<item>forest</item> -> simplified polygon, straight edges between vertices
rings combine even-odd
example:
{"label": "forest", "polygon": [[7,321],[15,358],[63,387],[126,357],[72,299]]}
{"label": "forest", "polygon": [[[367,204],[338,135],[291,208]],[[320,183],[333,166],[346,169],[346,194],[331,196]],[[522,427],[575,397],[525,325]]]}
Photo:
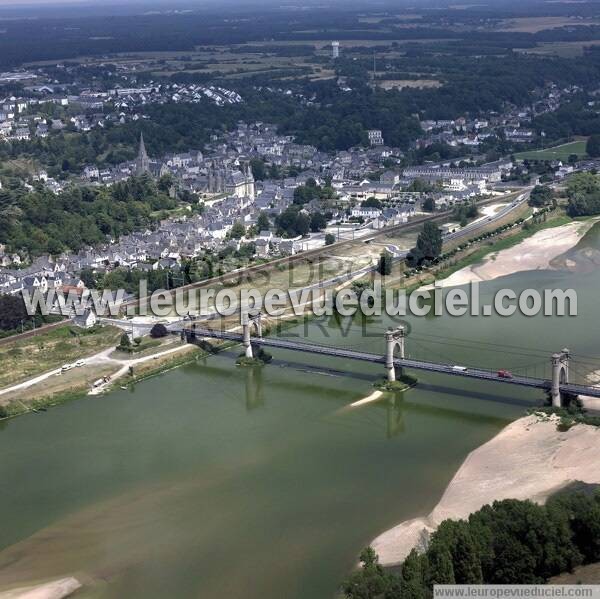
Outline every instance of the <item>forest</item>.
{"label": "forest", "polygon": [[431,536],[426,552],[419,552],[413,549],[401,566],[399,575],[382,568],[374,551],[369,547],[361,553],[361,567],[341,586],[346,599],[430,599],[434,584],[542,584],[558,574],[572,571],[575,567],[600,561],[600,494],[566,491],[553,496],[544,507],[529,501],[508,500],[497,501],[470,515],[467,520],[445,520]]}
{"label": "forest", "polygon": [[161,210],[174,209],[178,203],[163,189],[148,177],[133,178],[108,188],[70,187],[60,194],[55,194],[40,185],[31,192],[18,183],[13,187],[0,190],[0,237],[10,250],[25,252],[31,257],[48,253],[56,256],[67,249],[76,252],[87,246],[104,243],[108,236],[118,237],[152,224],[159,218]]}

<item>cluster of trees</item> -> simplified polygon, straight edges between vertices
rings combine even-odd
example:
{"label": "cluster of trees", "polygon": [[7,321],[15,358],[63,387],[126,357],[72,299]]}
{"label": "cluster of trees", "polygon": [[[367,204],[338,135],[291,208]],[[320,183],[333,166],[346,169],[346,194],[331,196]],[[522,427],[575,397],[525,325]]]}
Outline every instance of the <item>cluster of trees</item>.
{"label": "cluster of trees", "polygon": [[453,217],[460,221],[460,226],[463,227],[467,225],[468,221],[477,217],[478,215],[478,209],[475,203],[469,203],[456,206],[453,211]]}
{"label": "cluster of trees", "polygon": [[531,191],[529,201],[529,205],[535,207],[542,207],[551,203],[554,199],[555,195],[553,190],[548,186],[538,185]]}
{"label": "cluster of trees", "polygon": [[407,257],[407,261],[410,266],[419,266],[425,262],[431,262],[441,255],[443,241],[441,231],[434,222],[426,222],[422,230],[417,239],[416,246],[412,249]]}
{"label": "cluster of trees", "polygon": [[588,172],[586,173],[577,173],[570,178],[567,186],[568,204],[567,211],[570,216],[574,217],[600,214],[600,180],[598,176]]}
{"label": "cluster of trees", "polygon": [[507,500],[495,502],[474,513],[465,521],[445,520],[432,535],[427,549],[423,554],[413,550],[403,562],[399,576],[384,570],[378,562],[375,552],[369,547],[361,553],[362,567],[341,586],[347,599],[429,599],[434,584],[539,584],[558,574],[571,571],[578,565],[600,561],[600,494],[570,493],[558,494],[543,507],[529,501]]}
{"label": "cluster of trees", "polygon": [[298,186],[294,191],[294,203],[298,205],[303,205],[315,200],[319,200],[332,199],[336,197],[335,191],[330,185],[322,186],[317,184],[314,178],[308,178],[305,185]]}
{"label": "cluster of trees", "polygon": [[0,190],[0,239],[13,251],[22,251],[32,256],[47,253],[55,255],[67,250],[77,251],[86,246],[104,242],[107,236],[118,237],[151,224],[158,218],[152,213],[162,210],[175,208],[178,202],[166,193],[149,177],[133,178],[108,188],[70,187],[58,195],[40,186],[32,191],[17,183]]}
{"label": "cluster of trees", "polygon": [[54,316],[45,316],[38,312],[35,316],[30,316],[27,312],[25,304],[21,295],[0,294],[0,338],[29,330],[60,319],[60,317]]}
{"label": "cluster of trees", "polygon": [[586,144],[586,152],[590,157],[595,158],[600,157],[600,134],[594,134],[589,137]]}
{"label": "cluster of trees", "polygon": [[327,218],[322,212],[315,212],[309,215],[299,204],[293,204],[275,218],[275,222],[278,234],[288,237],[306,236],[310,231],[317,232],[325,229],[327,222]]}

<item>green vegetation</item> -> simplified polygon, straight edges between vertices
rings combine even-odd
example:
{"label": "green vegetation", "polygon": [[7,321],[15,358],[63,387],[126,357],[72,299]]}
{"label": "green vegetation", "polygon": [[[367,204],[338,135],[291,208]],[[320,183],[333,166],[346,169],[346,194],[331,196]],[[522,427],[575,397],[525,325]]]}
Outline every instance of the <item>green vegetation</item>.
{"label": "green vegetation", "polygon": [[535,414],[555,415],[560,417],[560,421],[556,428],[564,432],[578,424],[585,424],[591,426],[600,427],[600,417],[590,415],[583,410],[579,400],[569,402],[569,406],[557,408],[549,406],[532,410],[529,412]]}
{"label": "green vegetation", "polygon": [[479,212],[477,205],[473,202],[469,203],[456,206],[453,211],[452,218],[457,219],[460,223],[460,227],[465,227],[470,220],[474,219],[478,216]]}
{"label": "green vegetation", "polygon": [[571,571],[577,566],[600,561],[600,492],[593,495],[578,492],[557,494],[544,507],[529,501],[508,500],[497,501],[470,515],[468,520],[445,520],[431,536],[427,550],[422,554],[413,549],[402,565],[399,576],[386,571],[380,566],[373,550],[369,547],[361,553],[361,569],[354,573],[341,587],[346,599],[426,599],[432,596],[433,584],[537,584],[547,582],[552,576]]}
{"label": "green vegetation", "polygon": [[586,147],[586,141],[580,140],[545,149],[526,151],[515,154],[516,159],[545,161],[546,160],[558,160],[567,162],[570,156],[575,155],[579,158],[585,157],[587,152]]}
{"label": "green vegetation", "polygon": [[121,331],[115,328],[98,326],[87,330],[65,325],[44,332],[29,338],[12,340],[0,346],[0,362],[3,367],[0,373],[0,388],[2,388],[59,367],[65,364],[114,346],[119,342]]}
{"label": "green vegetation", "polygon": [[335,198],[336,196],[335,190],[331,187],[327,185],[323,187],[317,184],[314,178],[309,178],[306,182],[306,184],[298,187],[294,190],[294,203],[298,205],[303,205],[312,201],[313,200],[322,200]]}
{"label": "green vegetation", "polygon": [[443,243],[441,229],[434,223],[430,222],[426,222],[422,230],[417,239],[416,247],[412,249],[406,261],[412,266],[419,266],[425,262],[430,262],[436,259],[440,256]]}
{"label": "green vegetation", "polygon": [[63,319],[59,316],[45,316],[39,313],[32,317],[28,315],[25,304],[21,295],[0,294],[0,338],[8,337],[14,335],[34,329],[49,323],[58,322]]}
{"label": "green vegetation", "polygon": [[376,382],[374,386],[376,389],[387,392],[397,392],[404,391],[418,384],[418,378],[412,375],[403,372],[398,376],[396,381],[392,381],[384,380]]}
{"label": "green vegetation", "polygon": [[278,234],[290,238],[300,236],[305,236],[311,231],[315,232],[324,229],[326,225],[326,216],[319,212],[316,212],[311,215],[302,209],[301,205],[296,204],[292,204],[285,210],[275,218],[275,222]]}
{"label": "green vegetation", "polygon": [[45,253],[56,255],[66,250],[78,251],[88,245],[95,245],[105,242],[107,235],[117,237],[152,224],[157,218],[151,214],[159,210],[175,208],[178,204],[149,177],[134,178],[107,188],[70,187],[58,195],[41,187],[30,192],[21,184],[12,181],[10,187],[0,190],[0,237],[10,250],[24,253],[33,256]]}
{"label": "green vegetation", "polygon": [[[490,254],[515,246],[532,235],[543,229],[561,226],[572,222],[572,219],[567,216],[563,213],[551,214],[549,218],[545,218],[546,213],[540,215],[526,227],[522,227],[509,235],[498,239],[492,239],[497,235],[504,233],[508,230],[510,226],[503,227],[489,235],[473,240],[475,242],[488,241],[488,244],[482,247],[437,272],[437,278],[442,279],[467,266],[477,263]],[[457,253],[465,249],[465,246],[460,246],[454,250],[441,256],[441,259],[445,260],[450,258]],[[523,225],[523,218],[517,224],[518,225]]]}
{"label": "green vegetation", "polygon": [[393,258],[389,252],[385,251],[380,256],[377,268],[377,272],[382,276],[389,276],[392,272]]}
{"label": "green vegetation", "polygon": [[158,339],[134,339],[133,343],[131,342],[126,332],[121,337],[120,342],[116,349],[119,351],[130,354],[134,354],[143,352],[161,346],[161,341]]}
{"label": "green vegetation", "polygon": [[236,360],[236,364],[243,367],[256,366],[261,366],[270,363],[272,360],[272,355],[259,346],[253,346],[253,357],[251,358],[246,357],[244,353],[240,354]]}
{"label": "green vegetation", "polygon": [[553,190],[547,186],[538,185],[531,191],[529,201],[529,205],[533,207],[541,207],[546,205],[552,202],[555,196]]}
{"label": "green vegetation", "polygon": [[597,134],[590,136],[587,142],[586,147],[586,151],[588,155],[592,158],[596,158],[600,157],[600,134]]}
{"label": "green vegetation", "polygon": [[567,212],[572,217],[595,215],[600,214],[600,177],[591,173],[587,172],[574,174],[569,180],[567,190],[569,201]]}
{"label": "green vegetation", "polygon": [[165,325],[161,323],[156,323],[152,328],[150,332],[150,337],[154,339],[158,339],[166,337],[168,334],[168,330]]}

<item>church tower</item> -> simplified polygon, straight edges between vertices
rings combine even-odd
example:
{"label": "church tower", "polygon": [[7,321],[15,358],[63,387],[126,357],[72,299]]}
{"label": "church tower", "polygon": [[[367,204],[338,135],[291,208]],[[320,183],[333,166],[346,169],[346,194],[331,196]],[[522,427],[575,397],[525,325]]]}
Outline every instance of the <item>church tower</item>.
{"label": "church tower", "polygon": [[138,155],[136,159],[135,170],[135,174],[139,176],[141,175],[150,173],[150,162],[145,146],[143,135],[143,133],[140,133],[140,142]]}
{"label": "church tower", "polygon": [[247,164],[245,176],[245,195],[253,200],[255,199],[255,180],[251,168],[250,164]]}

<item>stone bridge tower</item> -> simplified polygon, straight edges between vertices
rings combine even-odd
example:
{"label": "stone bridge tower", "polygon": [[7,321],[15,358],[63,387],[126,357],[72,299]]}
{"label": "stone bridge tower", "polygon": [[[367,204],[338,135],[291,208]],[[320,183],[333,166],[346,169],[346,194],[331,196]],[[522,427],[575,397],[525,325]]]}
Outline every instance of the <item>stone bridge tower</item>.
{"label": "stone bridge tower", "polygon": [[562,399],[560,389],[560,385],[569,383],[569,370],[570,350],[565,348],[559,353],[553,354],[551,360],[552,369],[551,388],[552,407],[562,407]]}
{"label": "stone bridge tower", "polygon": [[388,381],[392,382],[396,380],[396,372],[394,364],[394,354],[397,347],[399,350],[399,359],[405,359],[405,331],[404,327],[399,327],[395,329],[390,329],[385,333],[386,347],[386,367],[388,375]]}

